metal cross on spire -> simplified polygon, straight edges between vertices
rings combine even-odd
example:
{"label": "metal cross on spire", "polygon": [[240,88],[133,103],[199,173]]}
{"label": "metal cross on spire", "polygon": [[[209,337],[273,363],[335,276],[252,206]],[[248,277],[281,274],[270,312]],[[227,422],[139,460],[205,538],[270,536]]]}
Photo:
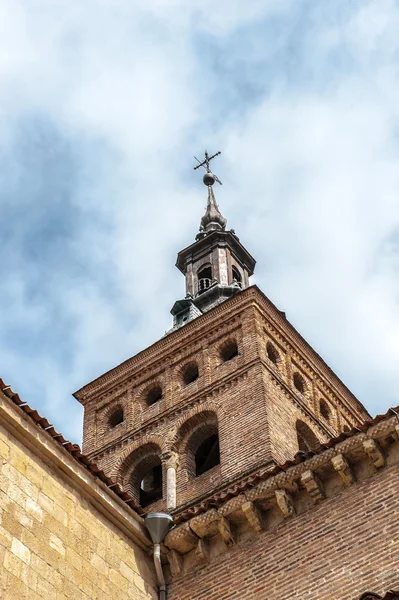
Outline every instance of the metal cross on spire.
{"label": "metal cross on spire", "polygon": [[205,159],[201,162],[198,158],[194,156],[195,159],[199,164],[194,167],[194,171],[202,166],[206,169],[206,174],[203,179],[204,184],[208,186],[212,186],[216,180],[221,186],[223,184],[215,174],[211,172],[209,164],[212,159],[221,154],[220,151],[211,156],[210,157],[205,149]]}

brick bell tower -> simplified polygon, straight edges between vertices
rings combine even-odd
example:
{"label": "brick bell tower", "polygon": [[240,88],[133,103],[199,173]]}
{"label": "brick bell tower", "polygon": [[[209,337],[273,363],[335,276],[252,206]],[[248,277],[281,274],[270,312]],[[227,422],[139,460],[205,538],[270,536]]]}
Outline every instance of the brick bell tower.
{"label": "brick bell tower", "polygon": [[204,182],[208,189],[207,209],[201,220],[200,230],[193,244],[179,252],[176,265],[186,278],[186,297],[173,305],[173,328],[157,342],[85,386],[73,395],[84,405],[83,449],[87,455],[134,497],[144,511],[165,510],[176,514],[191,507],[193,512],[206,499],[249,477],[255,477],[294,457],[299,452],[308,452],[330,438],[363,422],[369,415],[360,403],[268,298],[255,286],[249,286],[249,278],[254,271],[255,261],[241,243],[233,230],[227,231],[226,224],[215,199],[213,185],[220,180],[210,171],[209,163],[212,158],[205,154],[205,160],[196,167],[205,167]]}

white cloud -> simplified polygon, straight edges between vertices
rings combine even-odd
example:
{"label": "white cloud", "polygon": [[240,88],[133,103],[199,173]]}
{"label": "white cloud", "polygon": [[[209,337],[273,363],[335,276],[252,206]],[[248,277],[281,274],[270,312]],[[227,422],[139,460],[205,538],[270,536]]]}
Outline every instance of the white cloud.
{"label": "white cloud", "polygon": [[[6,292],[0,301],[2,315],[1,374],[26,398],[74,440],[80,437],[79,410],[69,393],[160,337],[171,321],[167,312],[175,299],[184,295],[184,282],[174,266],[175,253],[193,240],[206,198],[198,177],[191,175],[192,155],[204,148],[224,151],[216,171],[225,184],[216,194],[229,223],[258,261],[256,283],[271,297],[373,413],[395,403],[396,366],[399,358],[398,195],[397,27],[399,10],[393,1],[307,3],[302,10],[292,1],[251,2],[242,10],[242,2],[202,2],[198,7],[179,0],[129,3],[124,0],[50,5],[43,1],[14,3],[9,0],[0,5],[0,151],[9,166],[0,203],[12,214],[1,275]],[[46,136],[29,145],[37,130],[24,124],[40,115],[57,133],[52,149]],[[72,190],[63,212],[66,191],[54,185],[54,167],[64,163],[66,154],[72,156],[70,170],[63,172]],[[53,210],[52,231],[69,222],[69,233],[59,237],[56,256],[48,233],[39,226]],[[41,259],[23,246],[31,228],[36,232]],[[45,158],[26,167],[25,145]],[[42,169],[36,196],[31,200],[33,170]],[[57,144],[64,139],[65,147],[58,155]]]}

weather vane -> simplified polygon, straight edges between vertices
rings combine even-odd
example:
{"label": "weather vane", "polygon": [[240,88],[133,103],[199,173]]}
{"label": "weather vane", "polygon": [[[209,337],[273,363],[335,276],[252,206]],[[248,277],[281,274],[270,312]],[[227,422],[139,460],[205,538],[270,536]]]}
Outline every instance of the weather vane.
{"label": "weather vane", "polygon": [[207,151],[205,151],[205,160],[201,162],[198,158],[194,156],[195,159],[199,164],[194,167],[194,171],[202,166],[206,169],[206,173],[203,178],[204,185],[211,186],[217,181],[221,185],[223,184],[215,174],[211,172],[209,164],[212,159],[221,154],[220,151],[209,157]]}

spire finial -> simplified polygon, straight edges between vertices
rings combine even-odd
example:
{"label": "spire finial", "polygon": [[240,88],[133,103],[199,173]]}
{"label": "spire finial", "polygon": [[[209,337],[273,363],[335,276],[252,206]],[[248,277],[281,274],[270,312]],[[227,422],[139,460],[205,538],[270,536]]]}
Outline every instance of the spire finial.
{"label": "spire finial", "polygon": [[206,173],[203,178],[203,181],[205,185],[209,186],[213,185],[216,180],[221,186],[222,183],[217,176],[212,173],[209,166],[210,161],[217,156],[222,153],[219,151],[210,157],[205,149],[205,160],[201,162],[198,158],[194,157],[199,164],[194,167],[194,171],[195,170],[202,166],[206,169]]}
{"label": "spire finial", "polygon": [[[212,159],[221,154],[220,151],[211,156],[210,157],[205,149],[205,160],[202,162],[194,156],[199,164],[194,167],[195,170],[202,166],[207,170],[203,178],[203,182],[208,188],[208,197],[207,208],[205,213],[201,220],[200,232],[209,232],[213,230],[222,229],[224,231],[227,221],[223,216],[220,211],[215,198],[212,186],[216,181],[221,185],[223,184],[216,175],[211,172],[209,164]],[[206,233],[201,234],[206,236]]]}

